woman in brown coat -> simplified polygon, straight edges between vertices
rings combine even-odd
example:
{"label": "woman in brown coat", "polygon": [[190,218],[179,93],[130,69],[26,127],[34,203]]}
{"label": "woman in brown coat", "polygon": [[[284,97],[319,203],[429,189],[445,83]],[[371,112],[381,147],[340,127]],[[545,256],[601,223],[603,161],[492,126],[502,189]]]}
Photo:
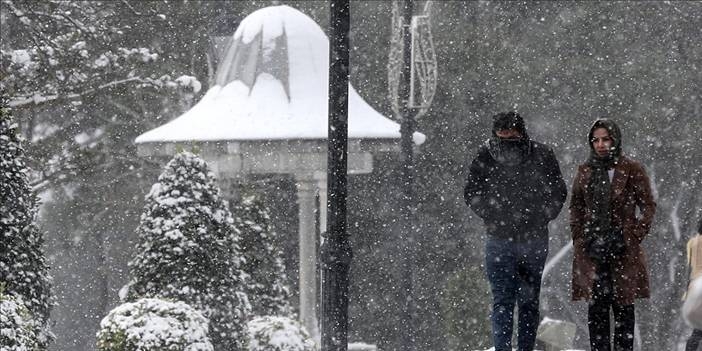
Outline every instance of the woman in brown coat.
{"label": "woman in brown coat", "polygon": [[[574,248],[572,283],[572,300],[588,300],[588,323],[591,351],[611,351],[609,312],[611,307],[614,314],[614,340],[615,350],[633,350],[633,340],[635,319],[634,302],[636,298],[646,298],[650,297],[648,268],[641,243],[650,230],[656,207],[652,194],[649,179],[641,164],[623,155],[621,149],[621,134],[617,125],[612,120],[602,119],[595,121],[588,135],[590,154],[588,161],[580,166],[574,179],[570,207],[570,222]],[[640,213],[637,218],[637,207]]]}

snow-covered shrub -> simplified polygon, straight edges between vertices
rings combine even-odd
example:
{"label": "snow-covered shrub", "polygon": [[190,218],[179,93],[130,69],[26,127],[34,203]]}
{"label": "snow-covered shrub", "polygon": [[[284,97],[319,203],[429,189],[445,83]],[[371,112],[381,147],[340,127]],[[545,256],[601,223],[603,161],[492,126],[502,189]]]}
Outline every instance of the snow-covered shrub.
{"label": "snow-covered shrub", "polygon": [[97,346],[99,351],[175,350],[192,351],[212,351],[213,347],[207,335],[208,331],[208,321],[200,312],[185,303],[180,301],[172,302],[154,298],[142,298],[133,303],[125,303],[113,309],[100,323],[100,330],[97,334]]}
{"label": "snow-covered shrub", "polygon": [[5,351],[23,351],[38,350],[42,349],[40,340],[41,326],[32,318],[31,313],[22,301],[21,297],[5,294],[0,286],[0,350]]}
{"label": "snow-covered shrub", "polygon": [[10,114],[2,91],[0,91],[0,151],[0,220],[0,284],[4,285],[5,294],[19,297],[31,313],[31,318],[40,325],[41,335],[38,335],[41,350],[46,347],[52,336],[47,327],[51,304],[50,299],[50,277],[42,248],[43,238],[35,223],[37,200],[29,184],[24,158],[24,151],[22,147],[17,125]]}
{"label": "snow-covered shrub", "polygon": [[254,315],[282,315],[289,316],[293,313],[289,302],[290,296],[289,289],[286,284],[285,268],[283,263],[282,252],[277,241],[276,234],[273,229],[268,211],[264,204],[253,195],[242,196],[241,201],[234,204],[232,211],[234,217],[235,225],[241,233],[240,245],[244,259],[243,269],[250,277],[246,292],[250,299]]}
{"label": "snow-covered shrub", "polygon": [[131,279],[125,295],[128,302],[139,298],[156,296],[185,302],[202,312],[210,322],[210,338],[216,350],[246,350],[245,324],[251,309],[245,291],[246,275],[241,269],[242,262],[239,244],[239,233],[233,225],[233,219],[225,203],[221,200],[214,176],[203,160],[191,153],[184,152],[178,154],[169,162],[146,198],[146,203],[137,232],[139,239],[136,256],[129,264]]}
{"label": "snow-covered shrub", "polygon": [[256,317],[247,324],[249,340],[249,351],[315,351],[316,347],[315,343],[301,324],[295,320],[286,317],[274,316],[265,316],[261,317]]}

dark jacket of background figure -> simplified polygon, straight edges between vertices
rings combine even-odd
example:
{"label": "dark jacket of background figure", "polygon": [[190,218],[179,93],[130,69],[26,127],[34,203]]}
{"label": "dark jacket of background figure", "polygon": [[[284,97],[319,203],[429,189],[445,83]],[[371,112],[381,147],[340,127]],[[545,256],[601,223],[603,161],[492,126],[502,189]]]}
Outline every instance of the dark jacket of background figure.
{"label": "dark jacket of background figure", "polygon": [[467,204],[485,223],[488,235],[499,238],[519,240],[544,238],[548,236],[548,223],[558,216],[567,196],[567,189],[556,158],[552,150],[544,144],[528,140],[530,151],[521,163],[514,166],[505,165],[497,161],[490,155],[488,143],[479,148],[476,158],[472,161],[464,190],[464,197]]}
{"label": "dark jacket of background figure", "polygon": [[[623,228],[623,235],[626,246],[624,255],[613,263],[612,276],[615,298],[621,305],[632,304],[636,298],[650,298],[648,269],[645,255],[641,243],[650,230],[656,207],[651,191],[649,179],[641,164],[622,155],[614,168],[614,175],[611,187],[611,219],[613,227]],[[572,300],[590,300],[592,296],[592,289],[595,273],[595,265],[586,253],[584,229],[592,209],[592,197],[587,188],[591,172],[590,166],[584,164],[579,166],[574,181],[570,205],[570,223],[574,249],[572,280]],[[636,212],[638,206],[641,214],[637,219]]]}

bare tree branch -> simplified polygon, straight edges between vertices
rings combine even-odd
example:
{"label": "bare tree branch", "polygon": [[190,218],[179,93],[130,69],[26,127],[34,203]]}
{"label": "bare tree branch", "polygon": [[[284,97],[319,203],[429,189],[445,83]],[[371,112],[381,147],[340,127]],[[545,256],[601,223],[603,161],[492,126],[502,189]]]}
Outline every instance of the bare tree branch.
{"label": "bare tree branch", "polygon": [[138,119],[143,118],[144,114],[140,113],[133,109],[127,106],[126,105],[116,101],[115,99],[107,99],[108,103],[113,106],[120,110],[122,112],[136,119]]}
{"label": "bare tree branch", "polygon": [[36,96],[28,97],[23,97],[17,98],[9,102],[9,106],[15,108],[21,108],[30,105],[38,106],[50,102],[64,102],[78,100],[92,95],[103,90],[134,82],[151,85],[153,83],[138,77],[134,77],[118,80],[103,84],[95,88],[89,89],[83,92],[63,95]]}
{"label": "bare tree branch", "polygon": [[139,16],[143,16],[156,15],[156,13],[153,9],[149,9],[150,14],[145,14],[141,12],[139,12],[126,0],[120,0],[134,15]]}

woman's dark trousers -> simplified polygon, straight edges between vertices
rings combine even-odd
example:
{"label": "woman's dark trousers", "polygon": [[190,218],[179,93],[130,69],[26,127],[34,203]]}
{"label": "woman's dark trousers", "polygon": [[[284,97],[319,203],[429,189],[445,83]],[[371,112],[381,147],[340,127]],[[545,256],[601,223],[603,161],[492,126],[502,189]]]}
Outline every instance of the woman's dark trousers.
{"label": "woman's dark trousers", "polygon": [[511,343],[513,328],[514,306],[518,306],[517,339],[518,351],[532,351],[534,347],[537,329],[539,322],[539,298],[542,274],[546,258],[548,254],[548,238],[542,238],[531,240],[514,240],[493,238],[489,237],[486,243],[486,272],[491,288],[493,299],[493,307],[491,316],[494,346],[496,351],[512,350]]}
{"label": "woman's dark trousers", "polygon": [[625,305],[620,304],[615,300],[610,267],[607,265],[603,265],[597,267],[597,276],[594,282],[593,291],[593,297],[590,301],[588,307],[588,324],[590,336],[590,345],[592,351],[611,351],[610,326],[610,308],[613,312],[614,318],[614,351],[629,351],[633,350],[633,346],[635,325],[635,309],[633,304]]}
{"label": "woman's dark trousers", "polygon": [[688,339],[686,345],[685,351],[697,351],[699,346],[702,339],[702,330],[698,329],[694,329],[691,336]]}

